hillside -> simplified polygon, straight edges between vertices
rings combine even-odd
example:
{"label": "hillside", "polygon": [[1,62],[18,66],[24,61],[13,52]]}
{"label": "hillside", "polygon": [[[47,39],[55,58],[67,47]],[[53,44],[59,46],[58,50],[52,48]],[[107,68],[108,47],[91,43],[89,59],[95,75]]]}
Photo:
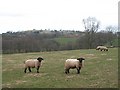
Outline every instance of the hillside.
{"label": "hillside", "polygon": [[[29,31],[15,32],[10,32],[4,33],[2,34],[3,44],[3,53],[12,53],[27,52],[31,52],[48,51],[65,50],[72,49],[76,49],[78,48],[74,48],[76,47],[71,45],[73,44],[69,44],[71,43],[69,42],[76,43],[76,40],[82,36],[84,36],[84,32],[78,31],[62,30],[63,31],[51,30],[27,30]],[[65,43],[65,45],[62,44]]]}
{"label": "hillside", "polygon": [[68,37],[70,38],[66,37],[57,37],[59,38],[54,38],[55,41],[63,45],[69,43],[75,43],[76,42],[78,38],[74,37]]}
{"label": "hillside", "polygon": [[[112,46],[117,47],[119,47],[120,38],[116,38],[118,39],[115,39],[111,41],[112,45]],[[110,46],[110,42],[106,43],[105,45],[109,47]]]}
{"label": "hillside", "polygon": [[[32,30],[17,32],[10,32],[10,31],[6,33],[2,33],[2,45],[3,53],[22,53],[35,52],[52,51],[68,50],[85,49],[92,48],[96,48],[96,46],[100,45],[104,45],[111,46],[111,42],[116,42],[113,44],[117,44],[117,41],[114,39],[117,39],[117,34],[115,34],[111,32],[94,32],[93,36],[91,33],[87,32],[76,31],[70,30],[58,30],[60,31],[54,30],[48,30],[44,29],[46,30]],[[114,45],[117,46],[119,45]]]}

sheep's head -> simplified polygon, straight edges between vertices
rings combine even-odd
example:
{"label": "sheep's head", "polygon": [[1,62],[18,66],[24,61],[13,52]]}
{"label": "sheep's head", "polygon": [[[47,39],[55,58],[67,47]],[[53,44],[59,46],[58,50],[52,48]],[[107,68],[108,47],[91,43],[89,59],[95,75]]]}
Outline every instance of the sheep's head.
{"label": "sheep's head", "polygon": [[44,58],[39,57],[36,59],[40,62],[45,59],[42,59]]}
{"label": "sheep's head", "polygon": [[99,50],[101,48],[96,48],[96,50]]}
{"label": "sheep's head", "polygon": [[81,64],[83,59],[84,60],[86,59],[82,58],[77,58],[77,61],[78,59]]}

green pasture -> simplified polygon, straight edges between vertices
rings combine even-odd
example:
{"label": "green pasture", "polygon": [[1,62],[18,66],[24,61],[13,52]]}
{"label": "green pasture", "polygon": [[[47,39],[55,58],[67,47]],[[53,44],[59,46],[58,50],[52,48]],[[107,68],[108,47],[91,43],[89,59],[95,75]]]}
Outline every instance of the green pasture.
{"label": "green pasture", "polygon": [[[2,87],[5,88],[117,88],[118,86],[118,49],[116,48],[110,48],[108,52],[106,51],[97,51],[94,49],[85,49],[77,50],[61,51],[41,52],[28,53],[10,54],[3,54],[2,57]],[[76,74],[76,69],[74,69],[70,70],[70,73],[66,75],[64,72],[64,63],[66,59],[71,58],[77,58],[79,57],[84,57],[85,59],[84,66],[81,70],[81,72],[80,74]],[[28,73],[24,73],[24,64],[23,62],[27,59],[32,58],[36,58],[40,56],[41,56],[45,59],[44,60],[40,69],[40,73],[36,73],[36,69],[34,68],[31,73],[27,72]]]}
{"label": "green pasture", "polygon": [[76,37],[72,38],[62,37],[58,37],[60,38],[55,38],[54,40],[61,44],[61,45],[69,43],[75,43],[77,39]]}

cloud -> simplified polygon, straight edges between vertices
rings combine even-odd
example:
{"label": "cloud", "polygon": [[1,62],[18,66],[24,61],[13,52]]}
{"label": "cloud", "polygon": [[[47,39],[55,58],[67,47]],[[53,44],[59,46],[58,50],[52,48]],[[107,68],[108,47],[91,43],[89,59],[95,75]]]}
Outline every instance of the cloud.
{"label": "cloud", "polygon": [[0,12],[0,17],[19,17],[24,16],[22,14],[14,13],[4,12]]}

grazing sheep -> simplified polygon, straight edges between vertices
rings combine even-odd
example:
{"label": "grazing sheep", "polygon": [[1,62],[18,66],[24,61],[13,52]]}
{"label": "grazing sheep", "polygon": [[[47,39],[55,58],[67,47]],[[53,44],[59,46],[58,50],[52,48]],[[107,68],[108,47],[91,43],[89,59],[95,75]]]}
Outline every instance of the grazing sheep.
{"label": "grazing sheep", "polygon": [[108,48],[105,46],[97,46],[96,50],[104,51],[108,51]]}
{"label": "grazing sheep", "polygon": [[81,69],[82,66],[83,68],[83,62],[82,61],[86,59],[82,58],[78,58],[76,59],[67,59],[65,62],[65,72],[66,74],[69,73],[69,69],[73,69],[76,68],[77,70],[77,74],[79,74]]}
{"label": "grazing sheep", "polygon": [[25,68],[24,72],[26,73],[27,68],[28,68],[30,73],[31,71],[30,67],[31,68],[36,68],[37,69],[37,73],[39,73],[39,69],[41,65],[41,60],[42,62],[43,58],[39,57],[36,59],[29,59],[25,61]]}

